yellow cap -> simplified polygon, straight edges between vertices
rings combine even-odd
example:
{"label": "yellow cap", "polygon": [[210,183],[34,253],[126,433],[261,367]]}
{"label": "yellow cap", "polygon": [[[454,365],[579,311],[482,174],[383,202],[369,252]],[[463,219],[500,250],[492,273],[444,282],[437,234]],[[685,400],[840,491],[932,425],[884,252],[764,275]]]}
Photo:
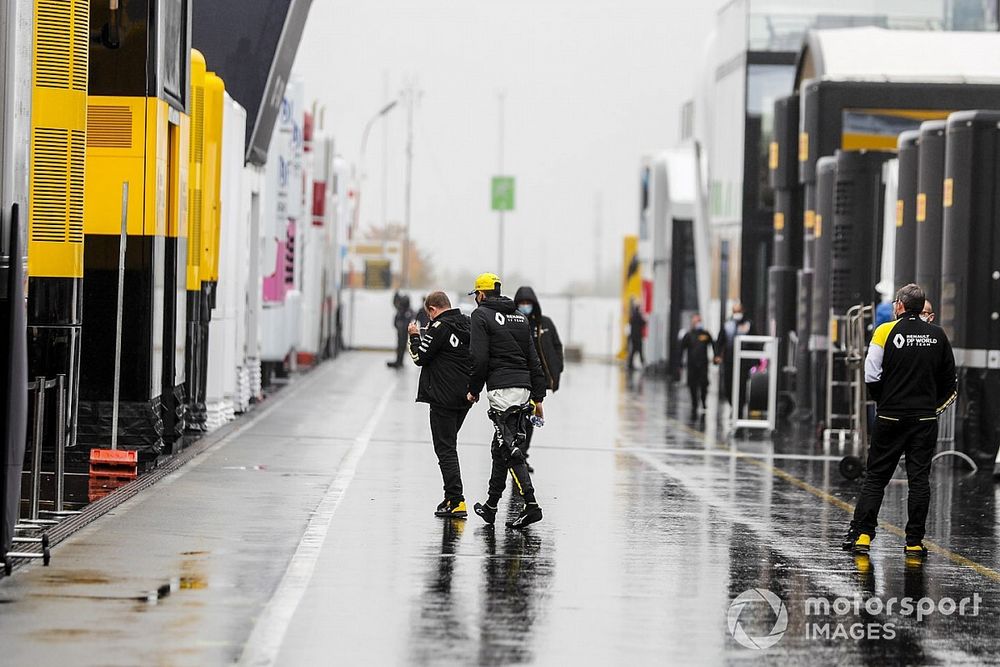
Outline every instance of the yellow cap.
{"label": "yellow cap", "polygon": [[471,295],[481,291],[485,292],[494,290],[499,288],[501,282],[500,277],[493,273],[488,272],[480,274],[476,279],[474,290],[467,294]]}

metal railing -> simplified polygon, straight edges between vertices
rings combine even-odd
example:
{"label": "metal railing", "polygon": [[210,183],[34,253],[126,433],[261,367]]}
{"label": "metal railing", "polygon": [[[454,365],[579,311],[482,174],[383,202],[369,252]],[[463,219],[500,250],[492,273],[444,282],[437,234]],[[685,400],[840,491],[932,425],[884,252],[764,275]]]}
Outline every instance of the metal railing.
{"label": "metal railing", "polygon": [[[740,335],[735,337],[733,358],[734,376],[732,384],[732,393],[733,419],[730,426],[733,433],[741,429],[758,429],[773,433],[776,428],[777,382],[780,371],[778,367],[778,338],[771,336]],[[766,363],[768,387],[766,417],[754,419],[750,414],[743,416],[740,396],[744,378],[742,376],[742,365],[743,361]],[[747,396],[749,401],[749,390]]]}
{"label": "metal railing", "polygon": [[[32,453],[29,464],[28,516],[20,520],[15,527],[16,534],[12,541],[14,545],[41,544],[41,552],[8,551],[4,558],[4,569],[6,574],[10,574],[13,560],[39,558],[47,566],[50,558],[48,535],[43,532],[63,519],[80,512],[65,510],[65,453],[68,440],[71,436],[71,429],[68,425],[68,392],[70,388],[66,374],[59,374],[51,380],[40,375],[26,385],[33,398],[29,446]],[[45,440],[47,406],[50,390],[55,390],[54,491],[53,510],[41,510],[42,459]],[[40,518],[44,514],[47,518]]]}
{"label": "metal railing", "polygon": [[[850,308],[843,316],[832,315],[831,320],[837,328],[837,336],[831,338],[827,351],[826,420],[827,427],[824,431],[824,444],[828,447],[833,440],[842,445],[848,442],[861,457],[868,439],[868,403],[866,386],[864,380],[864,361],[867,350],[867,330],[873,314],[873,306],[860,304]],[[836,413],[835,393],[847,389],[848,396],[846,413]],[[838,374],[838,362],[843,364],[843,372]]]}
{"label": "metal railing", "polygon": [[[836,442],[842,447],[846,444],[850,444],[855,455],[863,462],[866,458],[869,439],[869,406],[873,403],[868,400],[864,374],[864,365],[868,344],[867,338],[868,325],[874,313],[872,306],[857,305],[848,310],[844,316],[831,316],[838,328],[840,344],[831,341],[827,354],[828,370],[826,400],[827,425],[831,426],[838,420],[842,423],[846,422],[846,428],[828,428],[824,430],[824,446],[827,451],[832,443]],[[967,463],[974,473],[979,468],[972,458],[956,449],[955,428],[957,403],[953,403],[938,416],[939,427],[936,450],[932,462],[947,457],[955,457]],[[849,388],[850,396],[848,414],[834,413],[834,393],[836,388]],[[846,367],[846,373],[838,380],[835,370],[836,361],[842,361]]]}

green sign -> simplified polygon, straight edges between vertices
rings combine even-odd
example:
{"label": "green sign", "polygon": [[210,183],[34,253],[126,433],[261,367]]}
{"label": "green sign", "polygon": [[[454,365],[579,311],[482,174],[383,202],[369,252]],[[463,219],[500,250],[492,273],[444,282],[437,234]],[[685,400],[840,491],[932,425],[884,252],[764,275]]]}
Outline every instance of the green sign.
{"label": "green sign", "polygon": [[492,210],[497,211],[510,211],[514,210],[515,195],[515,181],[514,177],[508,176],[493,176],[491,186],[491,194]]}

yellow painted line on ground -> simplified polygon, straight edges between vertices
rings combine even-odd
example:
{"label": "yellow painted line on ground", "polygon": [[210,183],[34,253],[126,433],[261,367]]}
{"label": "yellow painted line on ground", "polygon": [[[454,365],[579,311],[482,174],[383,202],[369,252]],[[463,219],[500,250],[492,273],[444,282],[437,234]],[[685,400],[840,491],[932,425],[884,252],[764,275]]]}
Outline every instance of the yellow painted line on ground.
{"label": "yellow painted line on ground", "polygon": [[[746,461],[777,477],[850,514],[854,512],[854,506],[784,470],[773,466],[749,454],[735,451],[716,439],[712,444],[717,448],[731,452],[735,458]],[[950,550],[930,540],[924,540],[924,544],[929,551],[945,557],[958,565],[968,568],[987,578],[1000,582],[1000,572]],[[675,419],[668,417],[667,419],[689,435],[709,442],[705,433],[697,430]],[[896,536],[905,538],[905,531],[894,524],[884,521],[879,521],[880,527]]]}

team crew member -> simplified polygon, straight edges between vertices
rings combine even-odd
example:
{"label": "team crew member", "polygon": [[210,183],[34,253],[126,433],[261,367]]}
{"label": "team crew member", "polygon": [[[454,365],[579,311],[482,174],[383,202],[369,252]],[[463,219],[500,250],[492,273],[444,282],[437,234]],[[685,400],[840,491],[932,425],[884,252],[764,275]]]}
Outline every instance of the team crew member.
{"label": "team crew member", "polygon": [[387,367],[399,369],[403,364],[403,356],[406,350],[408,335],[408,326],[413,319],[413,314],[409,296],[400,294],[398,291],[393,297],[393,303],[395,310],[393,325],[397,335],[396,357],[393,361],[386,362]]}
{"label": "team crew member", "polygon": [[471,353],[473,359],[469,377],[467,398],[469,402],[477,402],[485,384],[489,406],[489,416],[495,428],[491,449],[492,468],[486,504],[474,504],[474,511],[489,524],[494,523],[498,504],[504,490],[508,469],[525,502],[523,510],[509,525],[518,529],[542,520],[542,512],[536,500],[523,449],[526,438],[526,424],[531,414],[543,417],[542,402],[546,392],[546,377],[538,357],[527,318],[517,310],[514,301],[500,294],[501,279],[493,273],[484,273],[476,278],[474,292],[478,307],[471,316]]}
{"label": "team crew member", "polygon": [[628,371],[635,370],[634,359],[639,355],[640,363],[639,369],[643,369],[645,365],[643,349],[643,337],[646,324],[646,320],[640,307],[634,298],[631,301],[629,321],[629,336],[628,343],[629,347],[628,360]]}
{"label": "team crew member", "polygon": [[937,416],[957,397],[955,361],[949,341],[941,328],[922,320],[921,315],[925,302],[924,291],[914,283],[900,289],[893,304],[897,320],[880,325],[874,332],[865,362],[865,380],[870,394],[877,404],[877,415],[872,432],[865,479],[850,529],[842,546],[858,553],[867,553],[874,537],[885,487],[889,482],[901,456],[905,454],[908,490],[905,555],[923,557],[927,553],[923,540],[930,498],[929,474],[938,434]]}
{"label": "team crew member", "polygon": [[[520,312],[528,318],[537,353],[545,374],[547,389],[553,393],[558,391],[560,380],[564,367],[563,346],[555,326],[550,317],[542,315],[542,310],[534,291],[530,286],[522,286],[516,291],[514,299]],[[528,420],[526,427],[526,439],[523,450],[527,460],[534,430],[534,425]],[[527,465],[529,472],[535,472],[529,462]]]}
{"label": "team crew member", "polygon": [[923,321],[929,323],[933,323],[935,320],[936,315],[935,315],[932,304],[929,300],[925,300],[920,316]]}
{"label": "team crew member", "polygon": [[410,356],[416,365],[422,368],[418,385],[417,402],[429,403],[430,425],[433,443],[444,484],[444,499],[438,506],[434,514],[441,517],[465,518],[467,514],[457,450],[457,436],[471,405],[467,400],[470,334],[469,320],[457,308],[453,308],[445,292],[436,291],[425,297],[424,308],[431,322],[422,338],[418,323],[412,321],[408,327]]}
{"label": "team crew member", "polygon": [[694,314],[691,318],[690,330],[685,333],[680,342],[680,347],[682,362],[686,353],[687,381],[691,398],[691,415],[696,416],[699,405],[705,409],[709,380],[709,365],[714,356],[715,345],[711,335],[702,327],[702,320],[699,314]]}
{"label": "team crew member", "polygon": [[[716,363],[722,363],[720,389],[720,394],[723,400],[730,403],[732,396],[732,384],[734,380],[734,365],[735,341],[738,336],[751,334],[752,322],[745,318],[742,305],[737,302],[732,308],[731,317],[725,322],[720,330],[717,340],[717,354]],[[738,381],[742,382],[746,378],[742,368]]]}

